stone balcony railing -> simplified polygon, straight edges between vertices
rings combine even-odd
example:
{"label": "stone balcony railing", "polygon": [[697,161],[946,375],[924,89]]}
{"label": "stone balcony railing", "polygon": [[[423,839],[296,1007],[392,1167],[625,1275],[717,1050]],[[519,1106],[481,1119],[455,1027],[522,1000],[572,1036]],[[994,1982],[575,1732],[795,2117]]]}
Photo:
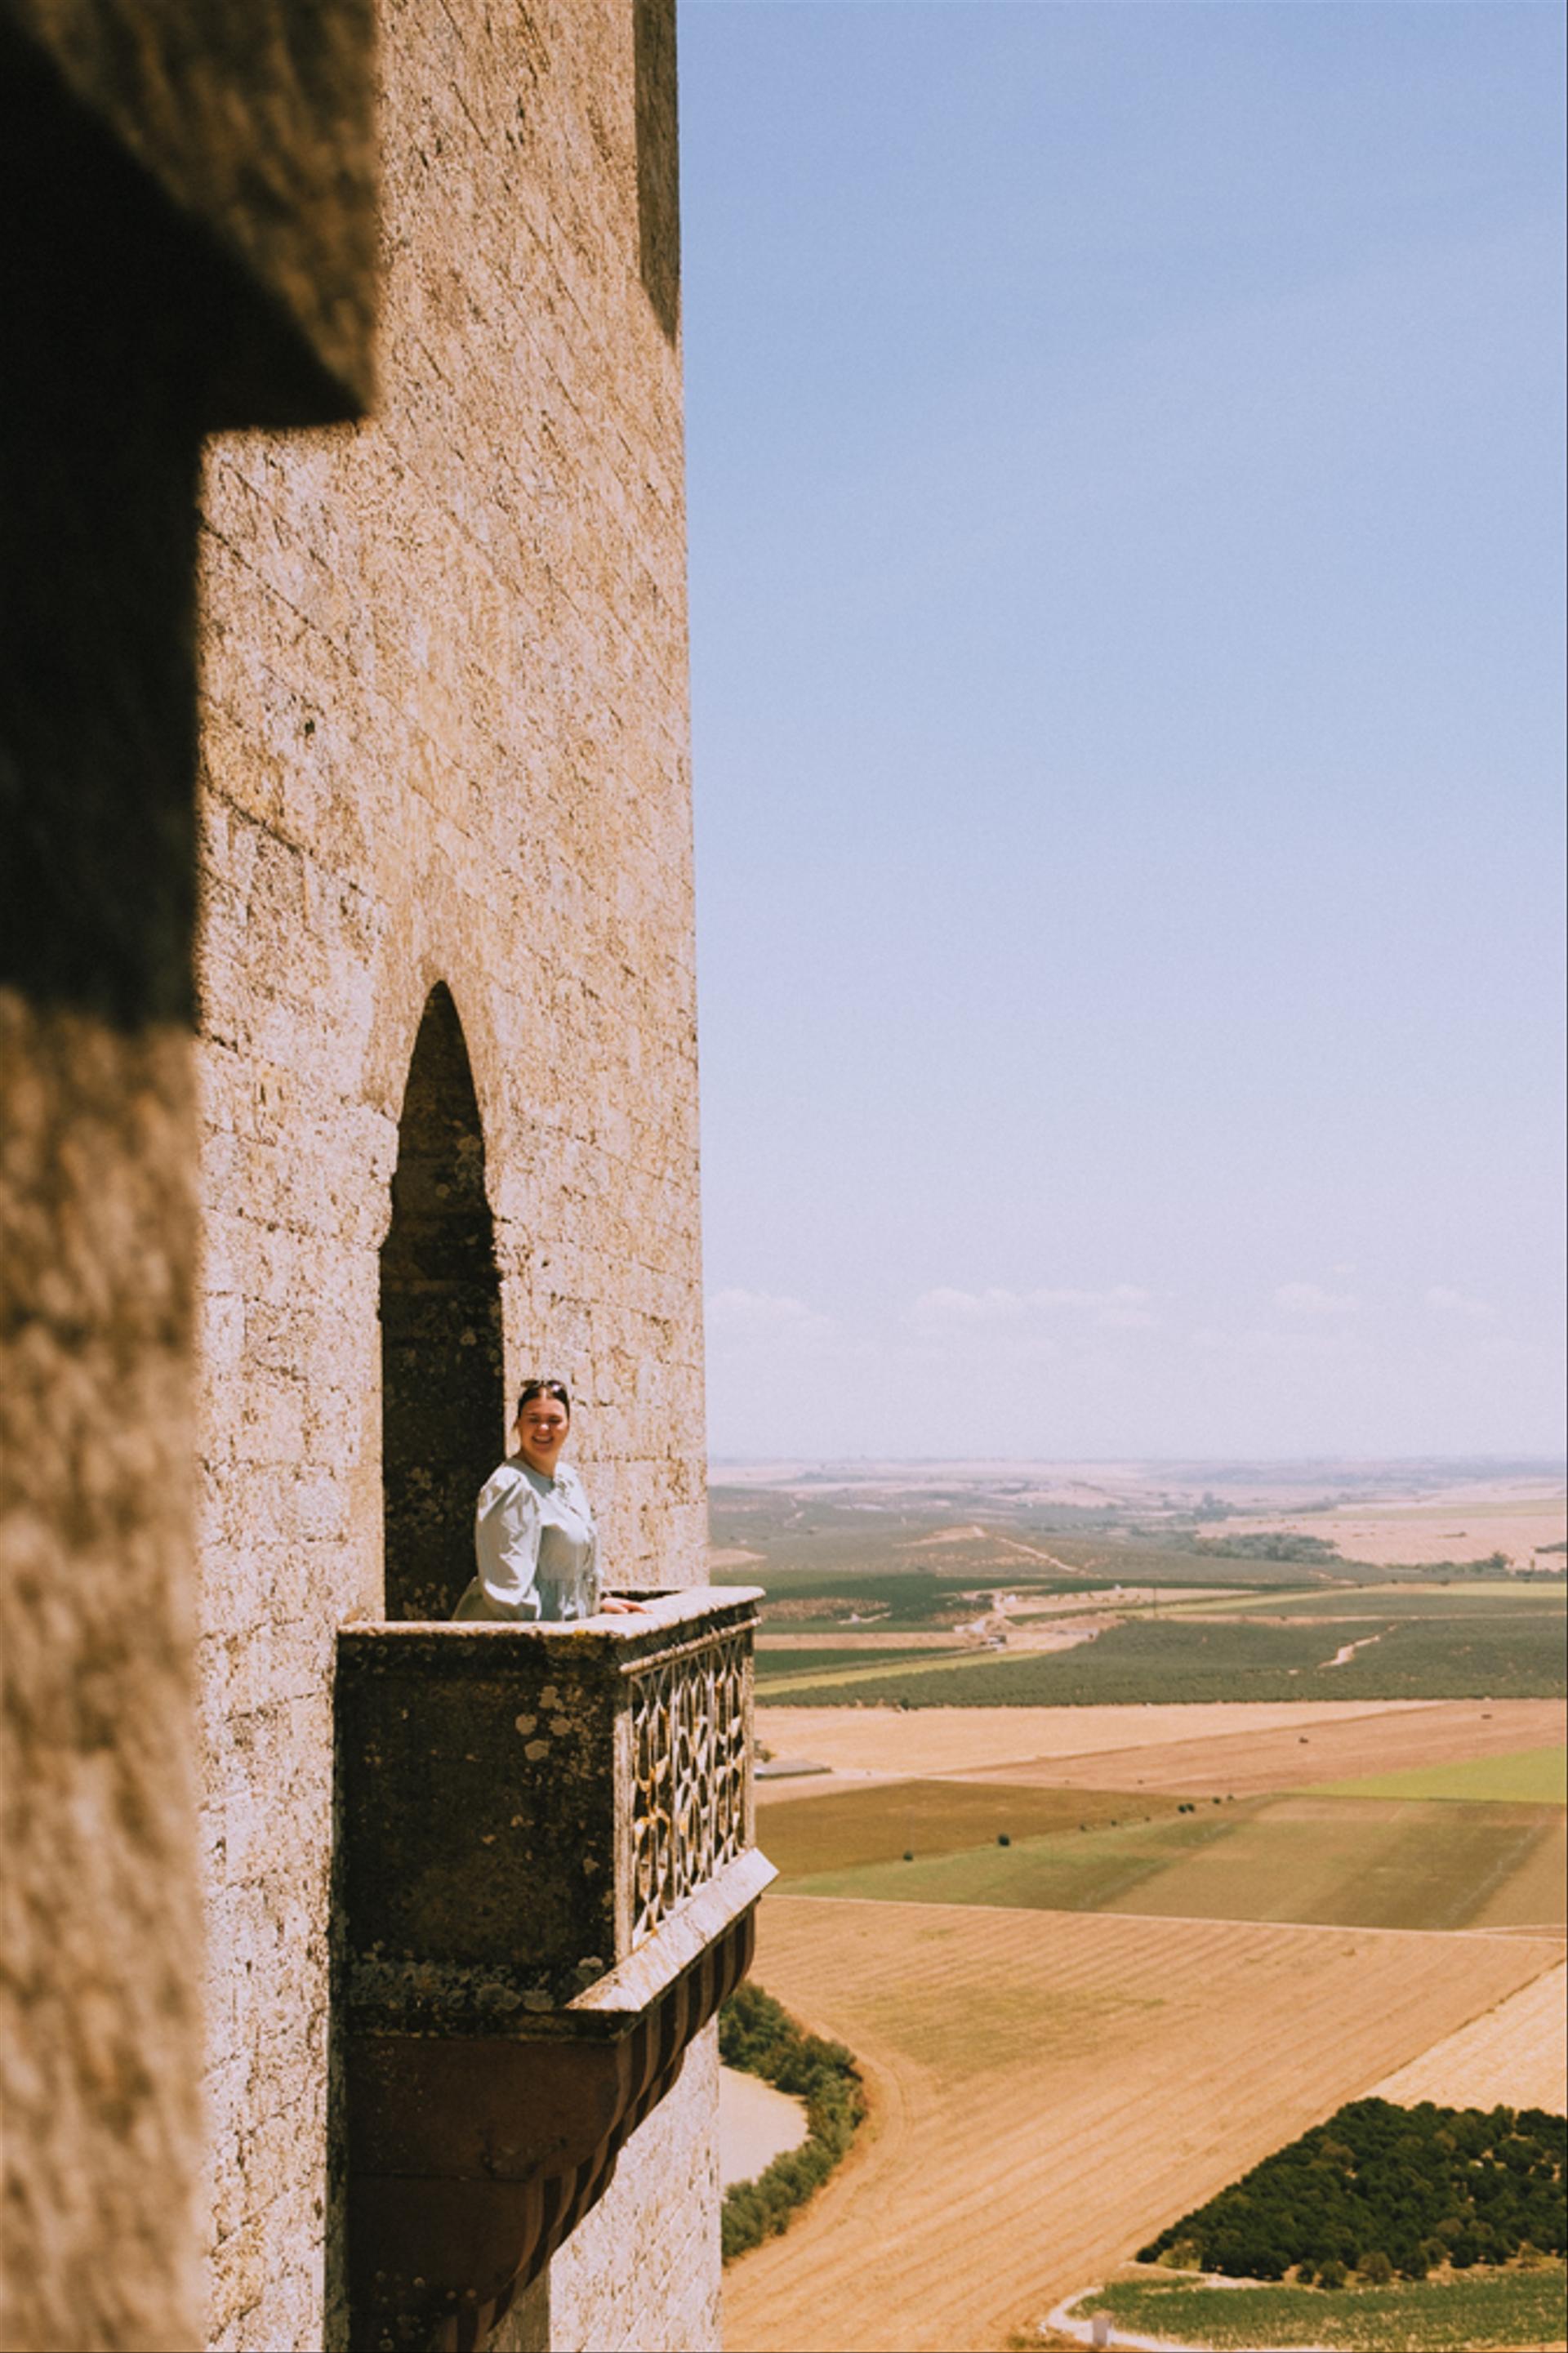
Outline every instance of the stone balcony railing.
{"label": "stone balcony railing", "polygon": [[342,1939],[339,2011],[347,2123],[349,2300],[352,2344],[416,2353],[475,2347],[608,2185],[620,2147],[676,2080],[686,2048],[750,1964],[756,1900],[773,1873],[754,1846],[752,1792],[752,1641],[757,1595],[745,1588],[701,1588],[648,1599],[647,1615],[552,1626],[387,1624],[345,1628],[339,1636],[337,1707]]}

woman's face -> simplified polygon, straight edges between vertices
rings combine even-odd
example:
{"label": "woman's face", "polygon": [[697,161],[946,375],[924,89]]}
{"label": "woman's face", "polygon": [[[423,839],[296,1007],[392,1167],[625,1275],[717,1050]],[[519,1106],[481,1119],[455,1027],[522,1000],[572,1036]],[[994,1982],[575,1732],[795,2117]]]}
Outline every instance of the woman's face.
{"label": "woman's face", "polygon": [[570,1419],[568,1410],[558,1399],[544,1392],[530,1399],[521,1411],[516,1426],[517,1448],[531,1467],[548,1475],[552,1472],[569,1432]]}

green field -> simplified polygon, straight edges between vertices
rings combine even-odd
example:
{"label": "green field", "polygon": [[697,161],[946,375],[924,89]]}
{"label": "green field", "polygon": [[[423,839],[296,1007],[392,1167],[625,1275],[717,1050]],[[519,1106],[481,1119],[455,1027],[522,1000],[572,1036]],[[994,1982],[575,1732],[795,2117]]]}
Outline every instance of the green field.
{"label": "green field", "polygon": [[1314,1785],[1315,1794],[1353,1797],[1506,1802],[1536,1805],[1568,1804],[1568,1747],[1544,1747]]}
{"label": "green field", "polygon": [[756,1680],[760,1684],[787,1678],[793,1683],[809,1683],[814,1676],[835,1682],[846,1672],[918,1667],[931,1660],[940,1662],[945,1654],[879,1649],[868,1642],[862,1648],[821,1651],[798,1649],[759,1650],[754,1653]]}
{"label": "green field", "polygon": [[[880,1671],[858,1666],[812,1676],[770,1679],[766,1698],[782,1702],[809,1688],[812,1704],[975,1705],[1066,1705],[1205,1701],[1392,1698],[1558,1697],[1567,1689],[1559,1614],[1518,1613],[1463,1624],[1423,1620],[1387,1622],[1376,1641],[1340,1666],[1329,1664],[1342,1637],[1336,1626],[1141,1619],[1120,1624],[1092,1641],[1063,1652],[1026,1656],[999,1653],[974,1662],[946,1658]],[[1342,1631],[1343,1641],[1363,1641],[1370,1629],[1352,1622]]]}
{"label": "green field", "polygon": [[[1149,1797],[1112,1798],[1123,1818],[1096,1821],[1082,1793],[1058,1792],[1081,1807],[1082,1829],[927,1853],[889,1810],[882,1840],[914,1856],[800,1873],[789,1892],[816,1896],[1044,1910],[1129,1912],[1150,1915],[1429,1930],[1457,1929],[1484,1917],[1488,1926],[1536,1926],[1562,1912],[1563,1817],[1557,1808],[1292,1796],[1204,1805],[1159,1818]],[[885,1788],[860,1793],[867,1805],[895,1797]],[[795,1851],[795,1870],[814,1849],[805,1836]],[[816,1833],[819,1851],[829,1850],[826,1826]],[[1025,1793],[1004,1789],[994,1795],[1012,1801]],[[871,1830],[856,1825],[866,1846]]]}
{"label": "green field", "polygon": [[1160,1795],[925,1780],[856,1787],[761,1808],[757,1841],[787,1881],[900,1861],[907,1851],[927,1859],[980,1847],[993,1849],[1001,1836],[1019,1841],[1138,1820],[1178,1820],[1179,1799]]}
{"label": "green field", "polygon": [[1173,1604],[1184,1616],[1228,1615],[1233,1612],[1312,1618],[1395,1620],[1405,1618],[1479,1618],[1506,1616],[1520,1611],[1538,1617],[1563,1613],[1568,1601],[1568,1586],[1533,1583],[1512,1586],[1457,1582],[1453,1586],[1364,1584],[1342,1587],[1334,1591],[1258,1592],[1251,1595]]}
{"label": "green field", "polygon": [[1354,2353],[1480,2353],[1487,2348],[1545,2348],[1563,2342],[1563,2266],[1552,2263],[1534,2271],[1475,2274],[1459,2278],[1330,2291],[1279,2285],[1210,2287],[1185,2281],[1115,2283],[1076,2304],[1079,2316],[1105,2310],[1119,2327],[1195,2347],[1259,2353],[1267,2348],[1312,2346]]}

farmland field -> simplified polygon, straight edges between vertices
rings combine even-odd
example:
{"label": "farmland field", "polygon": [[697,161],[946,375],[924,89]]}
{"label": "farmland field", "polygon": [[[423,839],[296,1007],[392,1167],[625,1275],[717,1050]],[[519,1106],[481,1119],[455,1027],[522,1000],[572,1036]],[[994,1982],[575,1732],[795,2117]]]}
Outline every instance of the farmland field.
{"label": "farmland field", "polygon": [[1533,1938],[1450,1936],[817,1900],[774,1894],[763,1905],[757,1978],[812,2026],[845,2039],[864,2062],[875,2104],[864,2146],[789,2234],[743,2257],[728,2276],[725,2342],[738,2353],[994,2348],[1264,2155],[1537,1975],[1557,1957],[1557,1947]]}
{"label": "farmland field", "polygon": [[[1148,1801],[1138,1796],[1111,1800],[1124,1809],[1121,1825],[1084,1828],[1079,1821],[1009,1845],[988,1844],[817,1873],[796,1882],[797,1892],[889,1901],[1062,1911],[1110,1910],[1161,1916],[1442,1930],[1471,1926],[1548,1927],[1563,1924],[1563,1818],[1558,1808],[1450,1805],[1300,1796],[1201,1809],[1173,1820],[1126,1820]],[[994,1803],[1012,1794],[1004,1784],[986,1784]],[[1553,1911],[1541,1909],[1547,1885],[1556,1891]]]}
{"label": "farmland field", "polygon": [[[739,1483],[715,1501],[727,1572],[763,1587],[759,1735],[798,1772],[759,1789],[759,1842],[784,1874],[762,1906],[757,1981],[863,2062],[873,2111],[847,2165],[784,2236],[746,2253],[729,2274],[725,2342],[738,2352],[1000,2348],[1264,2156],[1357,2095],[1564,2106],[1563,1579],[1510,1572],[1546,1565],[1537,1507],[1561,1530],[1560,1481],[1435,1478],[1423,1493],[1374,1468],[1337,1465],[1321,1510],[1287,1468],[1205,1481],[1134,1469],[992,1480],[962,1465]],[[1452,2303],[1374,2316],[1358,2289],[1337,2304],[1394,2344],[1457,2345]],[[1489,1496],[1520,1538],[1490,1542]],[[1352,1525],[1377,1532],[1360,1560],[1347,1539]]]}
{"label": "farmland field", "polygon": [[1178,1799],[1162,1795],[1126,1797],[1115,1792],[1081,1793],[1051,1788],[999,1786],[934,1779],[855,1786],[827,1794],[808,1796],[782,1806],[763,1801],[762,1835],[769,1858],[785,1878],[847,1871],[896,1860],[911,1848],[921,1857],[940,1856],[994,1842],[1002,1834],[1019,1841],[1139,1816],[1175,1819]]}
{"label": "farmland field", "polygon": [[1467,2353],[1478,2344],[1546,2347],[1563,2341],[1563,2266],[1554,2263],[1535,2271],[1510,2272],[1331,2293],[1289,2286],[1222,2287],[1169,2279],[1116,2283],[1076,2307],[1083,2316],[1104,2310],[1122,2330],[1212,2348],[1215,2353],[1264,2353],[1264,2348],[1312,2345],[1331,2353]]}
{"label": "farmland field", "polygon": [[1528,1749],[1435,1766],[1420,1767],[1314,1785],[1321,1793],[1351,1796],[1557,1804],[1568,1804],[1568,1749],[1559,1746]]}
{"label": "farmland field", "polygon": [[1373,1584],[1343,1586],[1328,1594],[1321,1590],[1256,1593],[1248,1596],[1206,1597],[1184,1607],[1184,1614],[1200,1616],[1244,1611],[1249,1615],[1282,1614],[1290,1618],[1474,1618],[1521,1612],[1539,1616],[1563,1612],[1568,1601],[1568,1586],[1532,1578],[1510,1587],[1498,1581],[1442,1584]]}
{"label": "farmland field", "polygon": [[1373,2088],[1377,2095],[1409,2106],[1428,2099],[1440,2105],[1536,2106],[1560,2112],[1568,2081],[1568,1965],[1562,1964],[1460,2029]]}
{"label": "farmland field", "polygon": [[1011,1780],[1046,1779],[1077,1786],[1160,1787],[1206,1793],[1299,1787],[1304,1782],[1499,1754],[1561,1740],[1563,1711],[1552,1702],[1449,1703],[1322,1701],[1005,1710],[950,1708],[916,1714],[886,1707],[769,1706],[760,1724],[774,1750],[817,1758],[841,1774],[905,1778],[994,1772]]}
{"label": "farmland field", "polygon": [[902,1707],[1038,1706],[1311,1698],[1553,1697],[1567,1691],[1561,1613],[1518,1611],[1453,1623],[1425,1619],[1387,1620],[1370,1630],[1358,1620],[1303,1625],[1236,1619],[1130,1619],[1074,1649],[1048,1655],[928,1660],[876,1670],[858,1665],[832,1673],[815,1662],[809,1677],[781,1677],[768,1686],[770,1697],[807,1686],[817,1704],[880,1704]]}

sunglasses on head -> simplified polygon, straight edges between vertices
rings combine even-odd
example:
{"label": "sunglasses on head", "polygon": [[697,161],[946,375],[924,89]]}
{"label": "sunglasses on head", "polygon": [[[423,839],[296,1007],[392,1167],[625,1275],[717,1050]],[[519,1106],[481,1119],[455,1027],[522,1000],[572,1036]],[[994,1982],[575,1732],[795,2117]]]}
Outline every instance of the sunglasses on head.
{"label": "sunglasses on head", "polygon": [[518,1400],[517,1411],[520,1416],[528,1405],[541,1396],[548,1397],[560,1403],[570,1415],[571,1404],[569,1393],[564,1383],[557,1379],[540,1377],[526,1380],[522,1385]]}

